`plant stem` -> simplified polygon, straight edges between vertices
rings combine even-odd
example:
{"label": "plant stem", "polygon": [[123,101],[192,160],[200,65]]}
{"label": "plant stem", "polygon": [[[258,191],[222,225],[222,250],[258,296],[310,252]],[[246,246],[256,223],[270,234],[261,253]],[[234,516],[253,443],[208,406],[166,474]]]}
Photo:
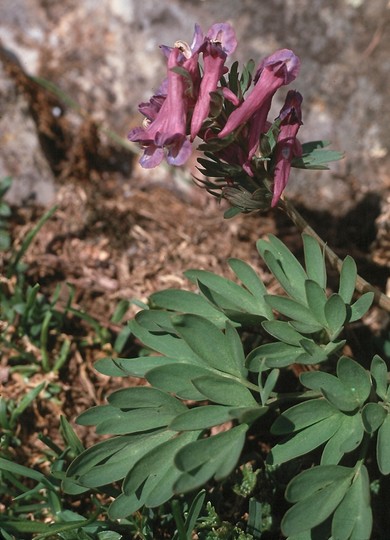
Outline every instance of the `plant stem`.
{"label": "plant stem", "polygon": [[[292,204],[287,199],[283,198],[279,201],[281,207],[301,232],[308,234],[316,239],[324,249],[327,258],[331,265],[340,272],[343,262],[334,252],[318,235],[310,226]],[[358,275],[355,286],[357,291],[362,294],[366,292],[374,292],[374,302],[380,307],[390,313],[390,298],[383,293],[377,288]]]}

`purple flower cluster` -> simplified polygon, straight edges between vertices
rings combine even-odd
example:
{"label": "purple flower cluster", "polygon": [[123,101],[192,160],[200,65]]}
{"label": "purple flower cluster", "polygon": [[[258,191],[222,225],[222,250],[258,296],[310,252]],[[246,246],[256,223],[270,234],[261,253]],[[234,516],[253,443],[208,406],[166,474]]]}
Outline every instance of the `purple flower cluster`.
{"label": "purple flower cluster", "polygon": [[[243,97],[241,92],[234,91],[220,81],[229,70],[225,65],[228,56],[236,50],[237,42],[234,30],[229,23],[216,23],[204,36],[200,27],[196,24],[192,45],[179,41],[172,47],[161,47],[167,58],[167,78],[149,102],[140,104],[139,110],[145,117],[143,125],[132,130],[129,134],[129,140],[140,143],[145,150],[139,163],[145,168],[154,168],[165,158],[169,164],[179,166],[188,160],[192,151],[192,143],[197,136],[205,142],[226,140],[227,144],[216,154],[230,164],[239,165],[248,176],[253,177],[257,174],[252,159],[259,156],[260,137],[269,129],[268,116],[273,96],[279,88],[292,82],[297,76],[300,66],[299,58],[290,50],[282,49],[263,60],[257,70],[253,81],[254,85],[248,96]],[[274,154],[272,207],[276,205],[287,183],[292,159],[301,153],[300,145],[296,137],[301,122],[301,107],[302,97],[297,91],[289,91],[279,116],[280,128]],[[210,116],[212,100],[216,91],[230,104],[230,114],[221,114],[211,122],[205,122]]]}

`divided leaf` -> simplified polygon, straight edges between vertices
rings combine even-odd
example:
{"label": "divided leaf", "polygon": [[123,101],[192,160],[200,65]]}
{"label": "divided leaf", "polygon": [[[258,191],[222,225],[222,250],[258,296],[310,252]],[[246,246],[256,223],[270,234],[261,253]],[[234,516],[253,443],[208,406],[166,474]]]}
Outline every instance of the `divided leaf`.
{"label": "divided leaf", "polygon": [[215,307],[202,296],[190,291],[174,289],[169,289],[153,293],[149,298],[150,302],[157,307],[179,313],[188,313],[198,315],[206,318],[220,328],[224,328],[226,322],[228,318],[223,312]]}
{"label": "divided leaf", "polygon": [[233,281],[204,270],[188,270],[183,274],[191,281],[197,284],[202,294],[206,299],[219,309],[223,311],[231,320],[239,322],[250,322],[255,323],[269,317],[274,318],[268,307],[265,303],[262,296],[255,296],[248,290],[242,287]]}
{"label": "divided leaf", "polygon": [[187,314],[175,316],[172,321],[176,330],[179,335],[197,356],[202,359],[205,365],[220,371],[239,377],[246,375],[245,360],[241,342],[235,329],[229,324],[225,335],[217,326],[206,319],[197,315]]}
{"label": "divided leaf", "polygon": [[260,240],[257,243],[257,249],[271,271],[284,289],[290,297],[299,301],[305,302],[305,281],[308,277],[300,263],[283,242],[273,235],[269,235],[268,241]]}
{"label": "divided leaf", "polygon": [[109,514],[112,519],[120,519],[128,516],[138,510],[141,506],[154,507],[158,506],[169,500],[174,494],[173,486],[181,473],[174,465],[174,457],[177,452],[186,445],[194,441],[198,437],[200,432],[195,432],[183,433],[176,437],[165,442],[145,453],[134,465],[128,472],[122,486],[123,493],[112,502],[109,509]]}
{"label": "divided leaf", "polygon": [[333,513],[343,499],[351,484],[354,473],[354,469],[333,465],[321,465],[305,471],[301,473],[292,480],[288,486],[286,492],[286,497],[288,501],[297,503],[288,510],[282,521],[282,531],[286,536],[295,535],[309,531],[323,522]]}
{"label": "divided leaf", "polygon": [[124,478],[128,472],[143,455],[176,435],[175,431],[161,430],[147,434],[138,434],[115,437],[99,443],[86,450],[77,457],[71,464],[66,474],[68,479],[82,486],[93,488],[109,484]]}
{"label": "divided leaf", "polygon": [[370,481],[366,467],[363,464],[354,476],[353,481],[342,501],[335,511],[332,522],[332,537],[338,540],[370,540],[373,522],[370,501]]}
{"label": "divided leaf", "polygon": [[362,406],[369,396],[371,389],[370,378],[368,372],[353,360],[347,357],[341,357],[337,365],[337,377],[325,372],[307,372],[301,374],[300,379],[303,385],[312,390],[322,392],[328,401],[338,409],[342,411],[351,412]]}
{"label": "divided leaf", "polygon": [[213,477],[218,481],[228,476],[236,465],[241,453],[245,440],[245,435],[248,427],[244,424],[208,438],[198,440],[187,445],[178,452],[175,457],[175,465],[183,473],[176,482],[174,488],[177,493],[186,492],[199,487]]}
{"label": "divided leaf", "polygon": [[272,449],[268,457],[268,462],[274,465],[279,465],[300,456],[304,455],[320,446],[332,437],[339,427],[341,413],[336,410],[333,414],[295,433],[282,442],[275,445]]}
{"label": "divided leaf", "polygon": [[364,430],[360,414],[351,415],[342,414],[340,417],[339,427],[333,436],[327,442],[322,453],[321,460],[321,465],[329,465],[333,464],[337,465],[344,455],[344,454],[352,451],[360,445],[364,434]]}

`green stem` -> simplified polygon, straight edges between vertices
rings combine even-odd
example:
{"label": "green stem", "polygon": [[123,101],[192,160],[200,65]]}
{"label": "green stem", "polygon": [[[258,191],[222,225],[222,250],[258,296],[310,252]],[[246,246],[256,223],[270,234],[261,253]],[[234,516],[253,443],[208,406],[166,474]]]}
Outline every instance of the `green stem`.
{"label": "green stem", "polygon": [[[289,201],[284,198],[280,200],[280,206],[290,218],[299,230],[315,238],[323,248],[330,264],[340,272],[343,262],[334,252],[318,235],[310,226],[301,215]],[[374,300],[377,305],[388,312],[390,312],[390,298],[384,294],[377,288],[358,275],[355,286],[357,291],[362,294],[366,292],[374,292]]]}

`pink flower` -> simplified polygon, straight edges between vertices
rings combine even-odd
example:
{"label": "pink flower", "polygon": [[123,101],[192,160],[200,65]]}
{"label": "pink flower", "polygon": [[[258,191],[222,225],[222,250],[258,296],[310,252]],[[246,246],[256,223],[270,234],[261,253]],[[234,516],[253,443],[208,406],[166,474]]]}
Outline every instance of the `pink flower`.
{"label": "pink flower", "polygon": [[217,89],[218,82],[227,69],[224,64],[228,55],[235,51],[237,44],[235,33],[230,24],[224,23],[219,23],[212,26],[206,36],[203,44],[200,48],[200,52],[203,52],[204,68],[204,73],[200,85],[199,94],[193,112],[191,124],[191,140],[194,140],[201,128],[203,122],[208,116],[210,109],[210,93]]}
{"label": "pink flower", "polygon": [[302,154],[301,146],[296,136],[299,129],[302,124],[301,115],[301,104],[303,99],[301,94],[296,91],[290,90],[286,97],[285,103],[280,112],[279,118],[281,122],[275,153],[274,179],[273,196],[271,204],[272,207],[276,206],[279,200],[281,195],[287,184],[290,172],[292,158]]}
{"label": "pink flower", "polygon": [[[271,100],[278,88],[291,82],[296,78],[300,67],[300,59],[290,50],[286,49],[282,49],[268,57],[261,63],[255,77],[255,86],[248,98],[230,115],[225,126],[217,136],[221,138],[225,137],[231,133],[241,125],[245,124],[249,120],[256,114],[260,117],[263,124],[264,124],[267,114],[258,112],[263,108],[268,112]],[[263,125],[259,124],[256,128],[256,132],[262,133],[263,129]]]}
{"label": "pink flower", "polygon": [[267,117],[271,106],[272,96],[270,96],[264,101],[263,106],[254,113],[248,124],[248,133],[247,137],[248,145],[248,153],[246,162],[243,168],[250,176],[254,176],[251,167],[251,161],[259,146],[260,135],[267,131],[269,124],[267,121]]}
{"label": "pink flower", "polygon": [[168,65],[168,72],[167,95],[162,103],[158,96],[154,96],[148,104],[141,104],[141,110],[150,122],[147,126],[133,129],[128,136],[129,140],[142,144],[146,148],[140,160],[141,167],[152,168],[160,164],[166,153],[168,163],[172,165],[183,165],[191,155],[192,146],[186,135],[187,100],[185,96],[186,85],[184,77],[173,69],[179,66],[178,57],[181,53],[178,48],[174,48],[169,52]]}

